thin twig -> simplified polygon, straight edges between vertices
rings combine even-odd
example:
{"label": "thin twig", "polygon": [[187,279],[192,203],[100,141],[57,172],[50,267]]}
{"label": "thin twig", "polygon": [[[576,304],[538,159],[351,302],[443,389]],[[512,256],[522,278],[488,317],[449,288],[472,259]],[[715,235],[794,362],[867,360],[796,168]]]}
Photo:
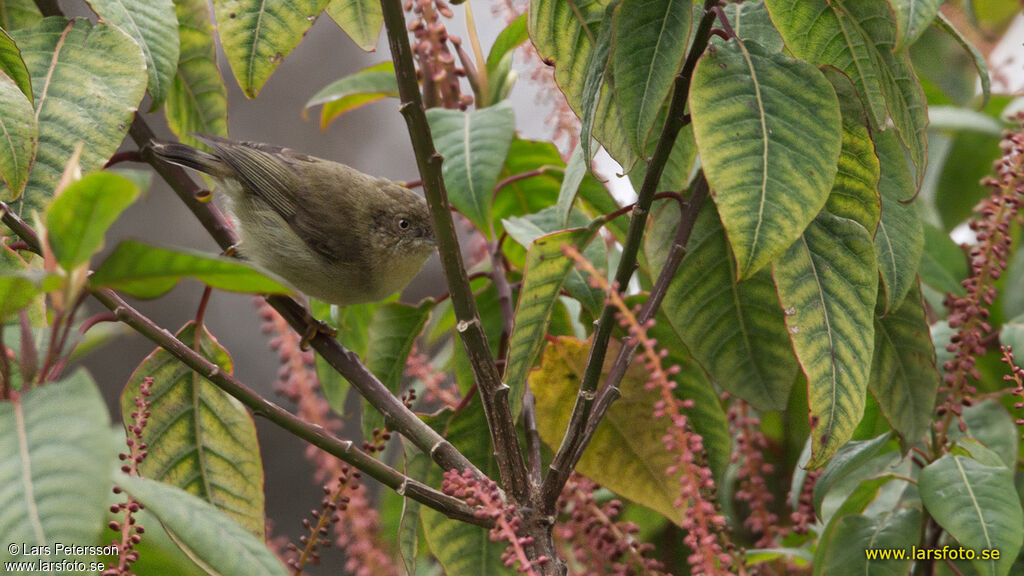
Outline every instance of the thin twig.
{"label": "thin twig", "polygon": [[[637,316],[637,321],[641,326],[654,317],[663,300],[679,266],[685,255],[685,249],[694,226],[698,214],[708,194],[708,185],[702,171],[698,177],[693,193],[681,210],[680,220],[676,234],[663,267],[647,299]],[[570,461],[571,467],[575,467],[594,434],[598,425],[612,404],[620,395],[619,384],[630,364],[639,342],[634,340],[623,345],[599,392],[585,430],[583,440]]]}
{"label": "thin twig", "polygon": [[[648,213],[659,182],[675,140],[684,123],[690,84],[697,60],[707,47],[715,14],[711,10],[719,0],[705,0],[703,16],[698,27],[693,44],[680,73],[676,76],[673,95],[662,131],[653,154],[648,163],[648,169],[632,213],[618,268],[614,280],[618,287],[626,287],[637,266],[637,256],[644,233]],[[584,441],[597,386],[613,329],[615,309],[611,304],[605,304],[593,336],[588,361],[565,436],[549,468],[549,472],[542,485],[542,511],[550,514],[554,512],[559,495],[572,470],[570,464]]]}
{"label": "thin twig", "polygon": [[[453,446],[416,416],[398,399],[362,364],[357,355],[344,348],[334,339],[319,333],[310,342],[326,361],[355,386],[368,401],[385,416],[385,421],[390,429],[397,431],[411,440],[445,469],[476,469],[473,465]],[[303,305],[288,297],[277,295],[266,298],[296,331],[303,331],[307,321],[307,314]],[[36,253],[42,253],[42,246],[36,233],[4,203],[0,201],[0,219],[25,242]],[[195,202],[190,190],[195,186],[182,170],[167,172],[179,175],[181,180],[169,181],[186,203],[194,206],[201,211],[210,209],[212,205]],[[215,229],[227,232],[217,240],[231,246],[235,235],[226,224],[224,228],[207,229],[216,237]],[[200,212],[208,216],[199,218],[203,222],[213,222],[222,217],[218,212]]]}
{"label": "thin twig", "polygon": [[320,448],[372,477],[401,494],[409,497],[450,517],[480,525],[488,525],[485,519],[474,516],[474,509],[458,499],[445,495],[403,474],[356,447],[353,442],[338,438],[321,427],[307,422],[260,395],[192,349],[133,308],[111,290],[104,288],[92,289],[93,296],[116,315],[119,320],[132,327],[200,375],[243,403],[256,415],[263,417],[296,436]]}
{"label": "thin twig", "polygon": [[401,102],[400,109],[406,121],[424,190],[431,212],[440,256],[457,321],[456,327],[467,353],[480,394],[502,483],[518,502],[525,502],[530,492],[525,463],[519,446],[509,400],[509,388],[502,382],[481,323],[462,259],[441,171],[442,157],[436,151],[425,114],[407,31],[401,0],[381,0],[384,22],[394,63]]}
{"label": "thin twig", "polygon": [[[476,469],[461,453],[399,401],[362,363],[358,356],[324,333],[318,332],[310,341],[311,346],[340,374],[346,378],[372,406],[384,415],[389,428],[408,438],[419,448],[430,455],[444,469]],[[137,114],[130,128],[130,134],[139,146],[143,157],[170,186],[222,248],[226,250],[239,243],[239,238],[222,214],[213,203],[199,201],[195,194],[201,190],[182,168],[159,161],[149,152],[148,147],[155,139],[155,135],[142,118]],[[307,332],[310,318],[303,305],[292,298],[278,295],[267,297],[267,301],[301,334]]]}
{"label": "thin twig", "polygon": [[538,168],[521,173],[512,175],[500,181],[495,185],[494,192],[495,197],[500,190],[509,185],[522,180],[538,176],[551,172],[564,172],[564,168],[553,165],[543,165]]}

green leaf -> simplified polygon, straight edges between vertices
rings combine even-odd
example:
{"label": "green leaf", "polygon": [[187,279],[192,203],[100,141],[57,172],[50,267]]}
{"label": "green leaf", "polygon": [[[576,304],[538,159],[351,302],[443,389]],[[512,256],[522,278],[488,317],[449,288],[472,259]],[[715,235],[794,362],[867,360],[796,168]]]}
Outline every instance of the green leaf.
{"label": "green leaf", "polygon": [[69,272],[86,262],[104,247],[104,238],[108,228],[113,224],[123,211],[135,201],[139,194],[139,189],[130,180],[112,173],[100,172],[91,174],[67,187],[61,195],[56,198],[47,211],[46,220],[47,238],[56,259],[63,269]]}
{"label": "green leaf", "polygon": [[983,98],[981,105],[983,108],[988,102],[991,95],[991,82],[986,59],[982,53],[952,24],[945,15],[940,12],[936,24],[940,28],[945,31],[958,42],[963,49],[970,55],[977,71],[981,84]]}
{"label": "green leaf", "polygon": [[[1002,404],[992,399],[986,399],[963,409],[963,419],[967,426],[967,437],[975,439],[989,449],[997,456],[998,460],[1012,470],[1018,457],[1020,434],[1016,433],[1015,419]],[[950,439],[955,441],[959,439],[960,433],[958,428],[954,427],[950,434]]]}
{"label": "green leaf", "polygon": [[[325,321],[338,330],[337,338],[341,344],[361,358],[365,358],[369,339],[369,326],[375,312],[382,304],[377,302],[341,307],[334,306],[312,299],[311,307],[317,319]],[[335,414],[346,416],[345,405],[350,383],[321,357],[317,355],[317,372],[321,387],[328,402]]]}
{"label": "green leaf", "polygon": [[[891,510],[877,517],[858,514],[851,514],[839,518],[828,532],[828,537],[819,543],[819,551],[816,556],[815,573],[838,575],[905,576],[914,562],[909,552],[919,541],[920,509]],[[886,555],[893,552],[906,555],[899,559]],[[870,560],[866,555],[871,552],[877,554],[876,559]]]}
{"label": "green leaf", "polygon": [[[0,494],[0,530],[11,543],[43,546],[58,543],[95,543],[103,528],[115,452],[109,430],[109,416],[104,401],[91,377],[80,368],[61,381],[23,391],[17,398],[0,403],[0,475],[4,489]],[[4,545],[0,551],[0,561],[33,561],[41,558],[38,554],[21,555]],[[59,556],[42,555],[44,560],[59,561]]]}
{"label": "green leaf", "polygon": [[963,250],[945,232],[930,224],[924,223],[923,228],[924,243],[921,260],[918,272],[922,281],[940,292],[961,296],[967,293],[961,282],[968,276],[967,258]]}
{"label": "green leaf", "polygon": [[882,206],[881,218],[874,240],[877,259],[885,294],[884,312],[895,310],[915,284],[917,269],[921,261],[924,241],[923,225],[916,204],[904,204],[899,201],[913,196],[914,185],[901,148],[891,132],[875,133],[875,145],[881,165],[881,176],[879,184]]}
{"label": "green leaf", "polygon": [[[419,534],[421,510],[422,505],[417,501],[407,497],[402,497],[402,509],[398,529],[399,551],[407,574],[413,576],[417,574],[417,560],[420,542]],[[405,466],[404,473],[413,478],[426,478],[433,467],[433,463],[428,455],[420,451],[409,443],[402,442],[405,453]]]}
{"label": "green leaf", "polygon": [[988,135],[995,138],[1000,138],[1004,130],[1004,124],[998,119],[989,114],[962,107],[941,105],[929,107],[930,129],[951,132],[974,132]]}
{"label": "green leaf", "polygon": [[[398,396],[407,359],[416,340],[428,321],[434,302],[428,299],[415,307],[397,303],[386,303],[377,308],[368,327],[368,339],[365,358],[367,367],[394,395]],[[364,439],[371,439],[375,428],[382,430],[387,426],[384,415],[377,411],[364,398],[362,423]]]}
{"label": "green leaf", "polygon": [[825,207],[832,214],[859,222],[870,234],[875,235],[881,213],[881,202],[878,190],[880,169],[864,108],[853,85],[847,77],[833,68],[827,67],[822,71],[832,84],[839,100],[842,119],[842,142],[836,178]]}
{"label": "green leaf", "polygon": [[870,234],[857,222],[822,212],[807,228],[802,237],[774,263],[774,277],[786,323],[797,358],[808,381],[809,417],[813,441],[810,468],[820,467],[851,437],[863,415],[874,337],[873,314],[877,292],[878,276]]}
{"label": "green leaf", "polygon": [[90,280],[92,286],[108,286],[140,298],[154,298],[162,295],[173,288],[182,277],[192,277],[212,287],[231,291],[253,293],[291,293],[282,283],[248,263],[238,260],[185,249],[167,249],[129,240],[120,243],[110,256],[102,263]]}
{"label": "green leaf", "polygon": [[961,132],[955,134],[947,158],[951,159],[941,169],[935,193],[934,202],[941,220],[942,227],[948,231],[953,229],[972,215],[974,208],[981,199],[989,196],[990,190],[981,184],[981,179],[991,172],[993,162],[1001,156],[999,138],[987,134],[975,132]]}
{"label": "green leaf", "polygon": [[[549,207],[535,213],[502,221],[509,236],[523,247],[528,249],[540,237],[563,230],[564,226],[556,214],[556,207]],[[588,277],[574,266],[570,266],[564,286],[567,292],[595,316],[603,309],[605,294],[599,289],[590,286]],[[586,246],[581,251],[584,257],[588,260],[599,270],[607,268],[607,251],[603,242],[591,243],[589,238],[579,246]],[[578,211],[572,211],[570,215],[568,225],[574,228],[590,227],[594,224]],[[524,267],[530,262],[527,258],[524,262]]]}
{"label": "green leaf", "polygon": [[253,576],[273,575],[284,576],[289,573],[274,554],[266,546],[262,540],[252,535],[230,517],[208,503],[176,487],[152,480],[118,474],[116,480],[117,484],[146,507],[148,511],[159,519],[161,525],[185,554],[209,573],[220,574],[245,574]]}
{"label": "green leaf", "polygon": [[178,26],[180,53],[176,71],[165,105],[165,113],[168,125],[181,142],[197,147],[206,147],[191,134],[200,133],[226,137],[228,133],[227,104],[227,90],[217,65],[213,26],[205,0],[177,0],[175,4]]}
{"label": "green leaf", "polygon": [[247,97],[255,98],[267,80],[287,55],[298,45],[317,17],[327,4],[328,0],[296,0],[288,2],[268,2],[264,0],[213,0],[218,32],[222,46],[239,85]]}
{"label": "green leaf", "polygon": [[677,383],[676,396],[694,401],[692,408],[684,409],[689,425],[702,437],[704,450],[717,485],[721,486],[731,460],[733,440],[727,416],[715,387],[693,357],[688,354],[677,331],[664,315],[663,311],[659,310],[654,326],[648,330],[648,335],[656,340],[660,348],[669,352],[663,362],[663,366],[679,365],[681,372],[671,377]]}
{"label": "green leaf", "polygon": [[822,504],[831,489],[848,476],[860,473],[863,466],[874,457],[882,453],[889,443],[891,436],[889,432],[870,440],[850,442],[841,447],[822,472],[814,486],[813,495],[814,508],[819,517],[822,513]]}
{"label": "green leaf", "polygon": [[514,316],[514,327],[509,340],[508,362],[503,381],[511,388],[510,399],[513,409],[513,416],[517,418],[522,406],[522,400],[528,374],[545,343],[545,338],[558,297],[569,273],[575,267],[575,262],[562,252],[563,247],[571,245],[582,251],[595,235],[596,228],[566,230],[539,237],[530,244],[520,292]]}
{"label": "green leaf", "polygon": [[33,0],[0,0],[0,28],[10,31],[35,25],[43,17]]}
{"label": "green leaf", "polygon": [[326,12],[361,49],[367,52],[371,52],[375,50],[383,23],[383,14],[380,2],[376,0],[330,0],[326,8]]}
{"label": "green leaf", "polygon": [[[692,126],[688,124],[681,129],[676,138],[656,188],[656,192],[673,192],[685,194],[686,189],[695,175],[694,167],[697,151]],[[635,190],[640,191],[647,173],[647,162],[639,162],[629,173],[629,179]],[[645,153],[648,158],[652,156],[656,148],[660,135],[660,130],[652,130],[649,135]],[[665,122],[669,105],[665,103],[654,126],[661,126]]]}
{"label": "green leaf", "polygon": [[[611,407],[599,426],[577,466],[577,471],[623,497],[653,509],[679,524],[686,508],[673,505],[680,496],[677,474],[671,476],[665,471],[676,463],[678,457],[665,449],[662,439],[669,425],[668,420],[652,418],[652,406],[661,398],[658,391],[644,389],[648,374],[641,363],[632,363],[620,385],[622,395]],[[574,404],[589,352],[589,343],[561,336],[546,347],[539,368],[530,374],[530,388],[536,397],[538,427],[542,440],[551,448],[559,446],[568,424],[571,411],[564,409]],[[610,367],[619,347],[611,345],[606,368]]]}
{"label": "green leaf", "polygon": [[749,279],[796,240],[826,202],[835,177],[841,145],[841,116],[835,92],[821,73],[811,65],[781,54],[768,53],[755,43],[732,41],[705,53],[695,69],[690,98],[693,127],[703,167],[736,258],[739,279]]}
{"label": "green leaf", "polygon": [[39,131],[38,152],[23,195],[12,207],[25,218],[35,210],[40,211],[48,203],[76,146],[83,145],[79,166],[83,173],[100,169],[122,142],[145,91],[147,79],[144,56],[137,42],[116,27],[102,23],[93,24],[83,19],[70,21],[60,17],[49,17],[30,28],[12,32],[32,77],[36,117]]}
{"label": "green leaf", "polygon": [[595,118],[601,94],[612,46],[614,26],[614,15],[621,0],[612,0],[606,7],[604,13],[593,49],[590,55],[590,61],[586,71],[586,75],[582,89],[580,105],[581,115],[580,144],[582,157],[587,171],[591,171],[591,162],[596,152],[593,148],[593,133]]}
{"label": "green leaf", "polygon": [[667,292],[662,309],[692,354],[714,380],[730,393],[743,399],[764,410],[784,408],[799,368],[790,345],[782,312],[770,272],[765,270],[742,282],[737,281],[735,264],[713,203],[704,203],[687,246],[687,253]]}
{"label": "green leaf", "polygon": [[1024,315],[1019,315],[1007,321],[1001,326],[999,339],[1001,345],[1012,346],[1013,350],[1017,351],[1024,359]]}
{"label": "green leaf", "polygon": [[1014,562],[1014,553],[1024,545],[1024,513],[1014,487],[1013,473],[1004,466],[988,466],[965,456],[947,454],[921,470],[919,477],[919,488],[922,502],[933,519],[964,547],[973,550],[999,550],[1002,554],[999,560],[977,558],[971,562],[982,576],[1006,576]]}
{"label": "green leaf", "polygon": [[893,429],[900,435],[905,446],[911,446],[921,440],[928,431],[932,419],[936,393],[940,378],[936,368],[935,349],[932,343],[920,291],[916,286],[900,306],[890,315],[875,318],[875,337],[869,389],[878,402],[880,408]]}
{"label": "green leaf", "polygon": [[836,0],[766,0],[766,5],[787,46],[795,56],[821,66],[830,65],[836,67],[852,80],[866,107],[873,130],[883,130],[890,115],[903,143],[909,150],[917,170],[917,181],[923,176],[926,158],[926,134],[927,116],[924,95],[905,51],[893,52],[897,36],[895,16],[886,0],[856,0],[852,2]]}
{"label": "green leaf", "polygon": [[444,156],[442,170],[451,204],[477,226],[480,231],[489,237],[493,237],[493,228],[491,223],[492,199],[497,180],[509,151],[514,134],[515,122],[512,108],[505,102],[495,106],[470,112],[437,108],[427,109],[427,116],[438,152]]}
{"label": "green leaf", "polygon": [[899,51],[904,50],[914,43],[918,38],[935,20],[939,13],[939,9],[944,0],[888,0],[895,15],[897,32],[897,39],[893,51]]}
{"label": "green leaf", "polygon": [[0,326],[5,318],[14,314],[31,302],[40,291],[28,278],[17,275],[10,275],[6,274],[0,275]]}
{"label": "green leaf", "polygon": [[493,75],[498,68],[499,63],[505,56],[513,51],[529,39],[527,27],[527,15],[524,13],[508,24],[498,35],[488,54],[486,62],[487,70],[489,75]]}
{"label": "green leaf", "polygon": [[770,19],[769,14],[763,2],[764,1],[745,1],[741,3],[731,3],[722,7],[736,35],[743,40],[752,40],[764,47],[769,52],[781,52],[784,46],[783,41]]}
{"label": "green leaf", "polygon": [[[501,557],[507,546],[506,542],[492,542],[487,529],[466,523],[452,521],[440,512],[422,505],[420,517],[429,549],[448,575],[510,576],[517,573],[503,564]],[[450,442],[488,477],[496,478],[498,471],[494,459],[489,435],[481,432],[488,428],[480,401],[473,403],[453,416],[448,412],[444,412],[438,417],[432,418],[431,425],[445,432],[446,439]],[[440,487],[442,472],[438,467],[431,466],[431,486]]]}
{"label": "green leaf", "polygon": [[567,224],[580,185],[589,168],[590,162],[583,147],[581,142],[573,151],[564,172],[557,202],[557,210],[558,222],[563,226]]}
{"label": "green leaf", "polygon": [[12,199],[19,197],[24,189],[37,153],[38,127],[32,105],[12,79],[0,71],[0,131],[7,136],[0,141],[0,181],[6,185]]}
{"label": "green leaf", "polygon": [[[239,402],[159,347],[137,367],[121,395],[121,409],[127,429],[135,423],[128,416],[134,408],[140,385],[147,376],[154,379],[149,398],[151,415],[143,434],[143,441],[149,445],[149,456],[138,466],[141,475],[179,488],[210,503],[233,518],[250,533],[262,539],[265,534],[263,471],[253,418]],[[233,362],[227,351],[204,327],[197,339],[195,322],[189,322],[175,336],[192,348],[198,347],[201,354],[227,374],[233,373]]]}
{"label": "green leaf", "polygon": [[691,23],[692,0],[623,0],[616,12],[612,42],[615,48],[610,58],[618,88],[615,95],[625,128],[635,149],[641,151],[645,149],[648,138],[662,105],[672,88],[674,79],[686,54]]}
{"label": "green leaf", "polygon": [[389,97],[398,97],[398,90],[393,63],[389,61],[377,64],[335,81],[318,91],[305,105],[305,110],[322,103],[324,106],[321,112],[321,129],[325,129],[330,122],[345,113],[367,104]]}
{"label": "green leaf", "polygon": [[0,71],[11,79],[32,104],[33,95],[30,74],[21,55],[21,52],[14,40],[0,26]]}
{"label": "green leaf", "polygon": [[[555,81],[563,92],[570,107],[582,118],[584,114],[582,99],[584,88],[594,51],[598,49],[598,34],[609,0],[531,0],[528,15],[530,36],[540,56],[555,65]],[[634,165],[636,156],[625,128],[614,95],[614,82],[612,70],[607,70],[599,92],[592,136],[602,143],[612,157],[627,171]]]}
{"label": "green leaf", "polygon": [[145,56],[149,79],[148,88],[152,101],[150,111],[155,111],[161,107],[169,92],[173,77],[178,66],[180,46],[178,32],[178,25],[173,0],[149,0],[145,2],[137,2],[121,0],[87,0],[88,4],[99,17],[107,23],[117,26],[130,35],[140,46]]}

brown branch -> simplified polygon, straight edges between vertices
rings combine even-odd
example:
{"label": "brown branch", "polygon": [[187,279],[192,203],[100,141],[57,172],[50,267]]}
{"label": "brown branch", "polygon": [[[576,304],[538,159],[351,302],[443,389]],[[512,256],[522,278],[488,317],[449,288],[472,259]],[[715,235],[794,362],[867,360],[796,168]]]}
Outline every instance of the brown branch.
{"label": "brown branch", "polygon": [[[708,194],[708,184],[701,171],[691,196],[682,210],[677,232],[662,269],[647,299],[637,316],[637,321],[641,326],[654,317],[663,300],[679,266],[685,255],[685,249],[694,226],[698,214]],[[612,404],[621,395],[618,386],[630,364],[640,342],[632,341],[622,347],[602,386],[589,419],[580,445],[570,461],[570,467],[575,467],[594,434],[598,425]]]}
{"label": "brown branch", "polygon": [[[310,341],[311,346],[339,373],[345,377],[373,407],[382,413],[389,428],[408,438],[422,450],[430,455],[442,468],[475,469],[472,464],[447,441],[422,421],[385,387],[363,364],[357,355],[326,334],[318,332]],[[130,134],[140,148],[143,158],[159,173],[225,251],[238,243],[238,237],[214,204],[197,200],[197,195],[201,190],[182,168],[159,161],[149,151],[149,145],[156,139],[148,125],[137,115],[130,128]],[[279,296],[267,296],[267,300],[300,335],[308,332],[310,317],[302,304],[292,298]]]}
{"label": "brown branch", "polygon": [[385,26],[394,63],[401,104],[400,109],[406,121],[424,190],[431,212],[440,255],[457,321],[456,327],[469,357],[484,409],[502,483],[518,502],[525,502],[531,492],[524,460],[520,450],[509,401],[509,388],[502,381],[484,333],[462,259],[441,171],[442,157],[435,149],[420,93],[401,0],[381,0]]}
{"label": "brown branch", "polygon": [[401,494],[454,518],[484,526],[484,520],[474,515],[474,509],[459,500],[443,494],[399,472],[356,447],[352,441],[340,439],[319,426],[309,423],[263,397],[203,357],[129,305],[110,289],[91,289],[92,294],[121,321],[130,326],[202,376],[244,404],[256,415],[263,417],[300,438],[353,466]]}
{"label": "brown branch", "polygon": [[[647,217],[660,179],[677,136],[687,120],[685,114],[692,75],[698,59],[707,47],[715,14],[711,10],[719,0],[705,0],[704,13],[697,30],[693,44],[682,68],[675,80],[673,95],[666,119],[653,154],[648,163],[648,169],[632,213],[618,268],[614,280],[619,290],[627,285],[637,266],[637,256],[644,233]],[[572,470],[571,465],[584,442],[597,387],[613,329],[615,309],[611,304],[605,304],[593,337],[589,356],[567,431],[549,468],[549,472],[542,485],[542,510],[549,514],[554,513],[558,497]]]}
{"label": "brown branch", "polygon": [[[263,417],[300,438],[353,466],[403,495],[407,496],[456,519],[487,527],[492,524],[485,518],[477,518],[474,514],[475,509],[459,500],[443,494],[416,480],[406,476],[356,447],[351,441],[343,440],[329,433],[323,428],[307,422],[260,395],[176,338],[168,331],[134,309],[110,289],[90,287],[88,291],[118,319],[149,339],[200,375],[244,404],[256,415]],[[3,222],[37,252],[42,251],[39,239],[35,232],[4,203],[0,202],[0,216]],[[289,298],[281,298],[289,303],[299,305]]]}

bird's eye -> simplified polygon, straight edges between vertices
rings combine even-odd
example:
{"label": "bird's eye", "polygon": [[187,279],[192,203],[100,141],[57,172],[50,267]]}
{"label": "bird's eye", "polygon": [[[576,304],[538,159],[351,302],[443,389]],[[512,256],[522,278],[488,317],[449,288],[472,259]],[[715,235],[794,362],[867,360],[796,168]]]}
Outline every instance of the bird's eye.
{"label": "bird's eye", "polygon": [[407,219],[403,218],[400,218],[398,222],[399,227],[404,230],[409,228],[410,224],[410,223]]}

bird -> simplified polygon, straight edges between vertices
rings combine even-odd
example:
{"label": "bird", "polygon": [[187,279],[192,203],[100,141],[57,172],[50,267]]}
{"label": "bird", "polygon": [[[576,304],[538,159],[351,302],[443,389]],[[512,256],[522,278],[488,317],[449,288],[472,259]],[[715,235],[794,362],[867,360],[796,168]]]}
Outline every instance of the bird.
{"label": "bird", "polygon": [[229,200],[227,208],[239,230],[241,241],[235,248],[238,255],[279,276],[294,289],[324,302],[344,306],[379,301],[408,285],[437,247],[428,205],[421,196],[389,180],[370,176],[344,164],[303,154],[291,149],[257,142],[238,141],[204,134],[193,135],[209,147],[210,152],[175,142],[153,142],[148,148],[157,159],[208,174]]}

